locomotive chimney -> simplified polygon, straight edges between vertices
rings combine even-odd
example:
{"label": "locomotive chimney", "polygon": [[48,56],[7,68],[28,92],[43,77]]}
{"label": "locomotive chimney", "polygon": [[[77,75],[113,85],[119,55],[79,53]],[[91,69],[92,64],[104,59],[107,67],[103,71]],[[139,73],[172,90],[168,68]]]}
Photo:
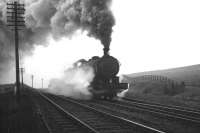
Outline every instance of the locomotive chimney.
{"label": "locomotive chimney", "polygon": [[104,47],[103,51],[104,49],[104,56],[108,56],[109,54],[109,48],[108,47]]}

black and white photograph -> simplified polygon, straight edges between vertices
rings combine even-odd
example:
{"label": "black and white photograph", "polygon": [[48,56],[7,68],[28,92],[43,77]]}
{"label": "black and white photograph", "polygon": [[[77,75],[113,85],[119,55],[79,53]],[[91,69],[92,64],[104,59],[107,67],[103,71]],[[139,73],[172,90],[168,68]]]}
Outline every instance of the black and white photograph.
{"label": "black and white photograph", "polygon": [[200,0],[0,0],[0,133],[200,133]]}

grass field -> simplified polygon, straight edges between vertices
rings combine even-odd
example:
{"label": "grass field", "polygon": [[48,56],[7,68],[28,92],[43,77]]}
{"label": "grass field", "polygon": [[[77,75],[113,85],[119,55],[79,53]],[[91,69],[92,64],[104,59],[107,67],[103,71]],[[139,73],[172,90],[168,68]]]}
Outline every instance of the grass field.
{"label": "grass field", "polygon": [[[144,100],[149,101],[160,103],[168,105],[175,105],[187,107],[196,109],[200,109],[200,87],[192,86],[186,86],[183,88],[178,88],[179,89],[178,91],[176,90],[177,88],[175,88],[166,87],[166,84],[162,82],[156,81],[147,81],[149,80],[144,81],[130,82],[130,80],[129,79],[130,86],[129,90],[126,95],[128,97],[136,98]],[[169,92],[170,89],[170,94]]]}

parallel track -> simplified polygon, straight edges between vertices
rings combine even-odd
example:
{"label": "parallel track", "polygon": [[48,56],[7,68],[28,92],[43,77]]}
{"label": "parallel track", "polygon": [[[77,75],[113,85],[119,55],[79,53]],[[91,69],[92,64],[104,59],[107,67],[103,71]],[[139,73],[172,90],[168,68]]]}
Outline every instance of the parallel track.
{"label": "parallel track", "polygon": [[[182,120],[189,123],[189,122],[194,123],[191,125],[199,125],[200,123],[198,111],[175,108],[172,107],[146,103],[142,102],[138,102],[134,100],[129,99],[125,99],[118,101],[113,101],[111,102],[107,101],[101,102],[103,101],[95,102],[86,102],[74,100],[70,99],[45,93],[39,93],[42,100],[49,104],[44,105],[52,107],[42,107],[49,111],[43,112],[43,118],[44,122],[48,129],[50,133],[58,132],[60,129],[59,133],[66,132],[74,132],[81,133],[86,132],[101,133],[107,133],[113,132],[117,133],[140,132],[140,133],[147,132],[154,132],[163,133],[171,130],[166,130],[162,128],[158,128],[155,126],[149,126],[152,124],[145,123],[145,125],[137,122],[133,121],[127,117],[123,117],[132,113],[127,110],[133,110],[137,108],[138,109],[143,111],[165,116],[167,118],[172,118],[178,120]],[[49,116],[53,117],[57,124],[51,124]],[[118,112],[118,114],[110,113],[112,110]],[[127,112],[129,113],[123,116],[123,112]],[[58,110],[62,115],[58,116]],[[102,109],[97,106],[102,106]],[[60,127],[59,130],[55,128]],[[57,113],[54,113],[56,109]],[[54,108],[54,111],[51,109]],[[94,104],[91,106],[89,105]],[[71,125],[68,127],[66,126]],[[65,119],[68,118],[68,120]],[[106,110],[111,110],[109,111]]]}
{"label": "parallel track", "polygon": [[85,123],[81,121],[62,108],[58,105],[52,101],[47,97],[44,95],[40,93],[39,92],[39,96],[37,93],[34,97],[35,100],[37,100],[38,111],[41,116],[42,119],[44,124],[46,127],[49,133],[67,133],[65,132],[74,133],[100,133]]}
{"label": "parallel track", "polygon": [[124,100],[134,102],[148,104],[159,106],[162,106],[166,108],[175,108],[176,109],[188,111],[200,113],[200,110],[198,109],[194,109],[186,107],[174,105],[165,105],[160,103],[152,102],[148,102],[144,100],[140,100],[135,98],[129,98],[125,97],[121,99]]}
{"label": "parallel track", "polygon": [[137,107],[141,109],[149,111],[154,113],[158,113],[162,115],[168,116],[169,117],[178,119],[194,123],[196,123],[200,124],[200,111],[196,110],[189,109],[183,108],[179,106],[167,106],[160,104],[153,103],[137,100],[125,98],[120,101],[119,102],[124,105],[130,106]]}
{"label": "parallel track", "polygon": [[94,129],[100,133],[108,133],[112,132],[117,133],[131,133],[135,132],[138,133],[143,133],[145,132],[150,133],[152,132],[163,133],[163,132],[149,127],[126,119],[118,116],[113,115],[103,111],[98,110],[82,103],[78,102],[74,100],[68,99],[64,99],[60,97],[47,94],[45,94],[45,97],[49,99],[53,102],[57,103],[63,110],[66,110],[76,117],[80,120],[87,124]]}
{"label": "parallel track", "polygon": [[116,115],[121,116],[127,119],[136,121],[144,124],[159,130],[166,132],[176,132],[180,130],[182,133],[182,131],[191,132],[197,132],[200,128],[200,124],[196,121],[182,117],[175,116],[171,114],[167,114],[166,112],[161,112],[157,110],[156,111],[152,109],[144,108],[137,107],[132,104],[128,104],[123,102],[115,101],[104,101],[94,100],[90,102],[82,102],[94,108],[101,109]]}

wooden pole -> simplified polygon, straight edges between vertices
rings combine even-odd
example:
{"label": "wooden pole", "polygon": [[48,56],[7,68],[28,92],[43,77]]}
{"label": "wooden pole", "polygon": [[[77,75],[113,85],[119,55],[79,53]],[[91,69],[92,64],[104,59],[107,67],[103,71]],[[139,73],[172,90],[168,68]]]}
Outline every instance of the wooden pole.
{"label": "wooden pole", "polygon": [[24,15],[25,8],[24,10],[24,4],[19,4],[16,0],[13,4],[13,2],[11,3],[7,3],[7,11],[8,9],[7,14],[8,14],[7,18],[8,26],[12,27],[14,31],[15,37],[15,63],[16,67],[15,65],[16,73],[16,94],[18,101],[20,98],[20,80],[19,63],[19,39],[18,30],[21,30],[18,28],[25,25],[24,17],[21,15]]}

